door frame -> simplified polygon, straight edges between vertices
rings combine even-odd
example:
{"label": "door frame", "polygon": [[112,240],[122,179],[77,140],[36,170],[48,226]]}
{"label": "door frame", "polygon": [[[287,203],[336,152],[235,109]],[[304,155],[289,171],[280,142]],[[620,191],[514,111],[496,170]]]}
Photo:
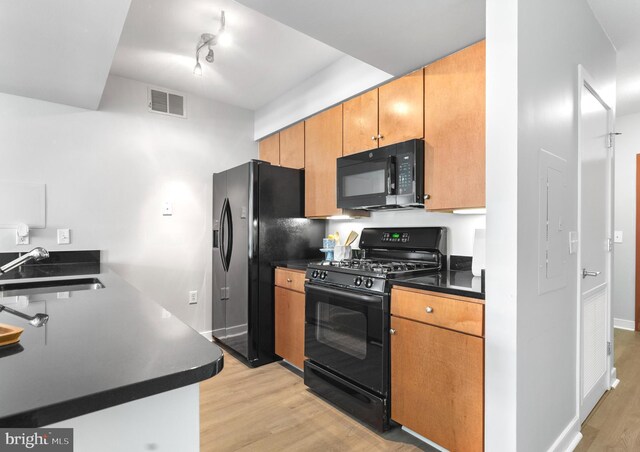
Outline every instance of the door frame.
{"label": "door frame", "polygon": [[[608,122],[608,133],[613,133],[614,129],[615,115],[610,103],[604,100],[601,94],[607,91],[600,89],[598,84],[583,66],[579,63],[578,68],[577,103],[577,141],[578,145],[577,154],[577,199],[577,230],[578,240],[576,266],[576,282],[577,294],[576,298],[577,318],[576,390],[577,416],[581,419],[582,391],[582,279],[581,273],[582,241],[582,226],[581,222],[582,208],[582,174],[581,167],[583,155],[581,134],[582,130],[582,89],[584,85],[607,110]],[[606,323],[608,327],[607,337],[611,345],[611,352],[607,358],[608,371],[607,376],[607,387],[611,388],[617,384],[617,373],[614,366],[613,353],[614,346],[612,304],[613,254],[613,245],[607,256],[607,261],[605,265],[607,272],[607,316]],[[613,188],[614,178],[614,148],[610,147],[608,151],[608,192],[607,196],[608,202],[607,215],[609,219],[607,227],[607,234],[612,242],[614,218],[614,192]]]}
{"label": "door frame", "polygon": [[635,219],[636,223],[635,230],[636,237],[635,256],[635,262],[636,266],[635,275],[635,306],[634,331],[640,331],[640,242],[637,237],[640,237],[640,167],[640,154],[636,154],[636,212]]}

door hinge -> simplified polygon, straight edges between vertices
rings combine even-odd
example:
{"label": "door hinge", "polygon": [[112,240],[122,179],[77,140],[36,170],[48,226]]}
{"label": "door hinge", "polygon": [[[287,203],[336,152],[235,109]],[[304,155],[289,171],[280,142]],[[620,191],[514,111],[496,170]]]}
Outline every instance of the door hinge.
{"label": "door hinge", "polygon": [[612,344],[609,340],[607,343],[607,355],[610,356],[612,352]]}
{"label": "door hinge", "polygon": [[612,132],[607,135],[607,148],[615,148],[615,138],[617,135],[621,135],[623,133],[617,132]]}
{"label": "door hinge", "polygon": [[610,253],[613,249],[613,240],[610,238],[608,238],[607,241],[607,248]]}

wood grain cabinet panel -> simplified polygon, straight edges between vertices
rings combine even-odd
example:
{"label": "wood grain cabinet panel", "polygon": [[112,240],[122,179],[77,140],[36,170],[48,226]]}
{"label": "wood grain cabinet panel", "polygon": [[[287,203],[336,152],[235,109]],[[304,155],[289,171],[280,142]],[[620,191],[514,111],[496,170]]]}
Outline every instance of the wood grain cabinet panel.
{"label": "wood grain cabinet panel", "polygon": [[274,165],[280,165],[280,137],[279,132],[263,139],[259,143],[259,156],[260,160],[269,162]]}
{"label": "wood grain cabinet panel", "polygon": [[360,152],[378,147],[378,90],[375,89],[347,101],[343,105],[343,155],[347,155]]}
{"label": "wood grain cabinet panel", "polygon": [[483,450],[484,408],[484,339],[397,317],[391,316],[391,327],[395,332],[391,337],[391,416],[393,420],[452,451],[474,452]]}
{"label": "wood grain cabinet panel", "polygon": [[409,288],[399,288],[393,287],[392,293],[391,314],[409,319],[442,327],[478,336],[484,336],[484,304],[482,300],[451,296],[446,297],[436,294]]}
{"label": "wood grain cabinet panel", "polygon": [[301,122],[281,131],[280,134],[280,166],[298,169],[304,168],[305,152],[305,129],[304,122]]}
{"label": "wood grain cabinet panel", "polygon": [[275,271],[275,350],[276,354],[302,370],[305,357],[304,352],[305,297],[304,292],[305,272],[301,270],[294,270],[278,267]]}
{"label": "wood grain cabinet panel", "polygon": [[336,191],[336,159],[342,156],[342,105],[339,105],[316,115],[305,121],[305,217],[323,217],[341,214],[341,210],[337,208]]}
{"label": "wood grain cabinet panel", "polygon": [[449,210],[465,208],[485,207],[485,42],[482,41],[435,62],[425,68],[424,86],[425,100],[425,194],[429,194],[429,199],[424,202],[427,210]]}
{"label": "wood grain cabinet panel", "polygon": [[305,272],[298,270],[292,270],[281,268],[276,268],[275,273],[275,285],[288,289],[300,292],[304,292],[305,290],[304,286],[305,282]]}
{"label": "wood grain cabinet panel", "polygon": [[378,146],[384,146],[424,136],[424,83],[423,68],[379,87],[379,135]]}

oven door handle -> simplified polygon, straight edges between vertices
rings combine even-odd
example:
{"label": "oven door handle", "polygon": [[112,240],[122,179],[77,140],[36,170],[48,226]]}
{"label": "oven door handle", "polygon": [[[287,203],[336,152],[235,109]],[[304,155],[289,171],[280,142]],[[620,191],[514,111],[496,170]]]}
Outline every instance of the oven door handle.
{"label": "oven door handle", "polygon": [[330,287],[326,287],[308,283],[305,283],[305,290],[309,293],[308,291],[316,291],[331,295],[337,295],[341,297],[347,297],[354,300],[359,302],[370,303],[380,303],[381,299],[383,296],[382,294],[376,295],[369,295]]}

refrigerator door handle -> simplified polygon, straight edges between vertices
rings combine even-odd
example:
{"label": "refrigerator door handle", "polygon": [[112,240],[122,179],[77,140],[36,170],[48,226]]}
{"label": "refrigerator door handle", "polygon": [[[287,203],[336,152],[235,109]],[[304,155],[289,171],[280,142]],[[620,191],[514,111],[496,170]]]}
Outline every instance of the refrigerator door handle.
{"label": "refrigerator door handle", "polygon": [[230,264],[233,246],[233,227],[232,214],[229,200],[227,197],[225,218],[227,223],[228,229],[226,233],[227,237],[227,246],[225,252],[226,267],[226,271],[228,271]]}
{"label": "refrigerator door handle", "polygon": [[226,226],[225,219],[227,211],[228,199],[229,198],[225,198],[221,212],[220,223],[220,244],[219,248],[223,269],[226,273],[228,271],[228,267],[226,261],[225,254],[225,241],[227,233],[226,232]]}

